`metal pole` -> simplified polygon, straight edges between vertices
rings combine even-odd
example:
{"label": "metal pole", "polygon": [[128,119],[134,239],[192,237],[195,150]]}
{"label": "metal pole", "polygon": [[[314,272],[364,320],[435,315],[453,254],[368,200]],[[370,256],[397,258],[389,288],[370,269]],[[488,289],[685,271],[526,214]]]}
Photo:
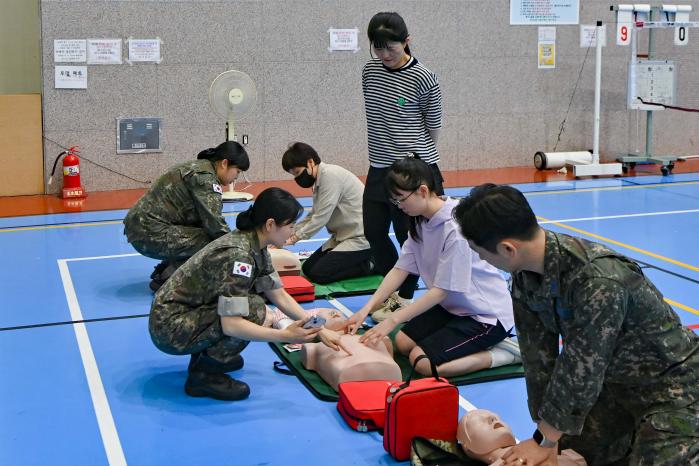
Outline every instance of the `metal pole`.
{"label": "metal pole", "polygon": [[[647,109],[646,113],[647,117],[646,122],[646,144],[645,157],[652,157],[652,146],[653,124],[653,111]],[[653,52],[653,47],[654,29],[650,27],[649,34],[647,60],[651,61]],[[653,8],[650,9],[649,16],[649,21],[653,21]]]}
{"label": "metal pole", "polygon": [[594,121],[593,144],[592,164],[599,164],[599,139],[600,117],[601,85],[602,55],[602,44],[601,39],[602,25],[602,21],[597,21],[595,32],[596,46],[595,81]]}

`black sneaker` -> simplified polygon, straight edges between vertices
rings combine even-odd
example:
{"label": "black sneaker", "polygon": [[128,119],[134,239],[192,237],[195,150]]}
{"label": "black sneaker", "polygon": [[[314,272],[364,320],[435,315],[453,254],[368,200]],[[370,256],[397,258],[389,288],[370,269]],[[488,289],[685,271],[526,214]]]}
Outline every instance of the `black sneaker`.
{"label": "black sneaker", "polygon": [[245,399],[249,396],[250,392],[249,386],[245,383],[234,379],[227,375],[222,373],[208,373],[196,371],[197,372],[190,372],[184,387],[184,390],[187,395],[194,397],[207,397],[224,401],[233,401]]}
{"label": "black sneaker", "polygon": [[204,352],[191,354],[190,362],[188,368],[188,372],[225,373],[235,371],[241,369],[244,364],[243,358],[240,354],[233,356],[229,362],[225,363],[220,362],[210,357]]}

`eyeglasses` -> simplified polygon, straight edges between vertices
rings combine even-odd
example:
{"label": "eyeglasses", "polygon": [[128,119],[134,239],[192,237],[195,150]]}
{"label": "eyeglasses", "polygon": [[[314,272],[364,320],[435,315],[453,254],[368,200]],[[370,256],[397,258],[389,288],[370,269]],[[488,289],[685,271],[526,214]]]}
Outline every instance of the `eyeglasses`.
{"label": "eyeglasses", "polygon": [[389,198],[389,201],[396,207],[401,207],[399,206],[417,191],[418,190],[414,190],[407,195],[401,199],[396,199],[392,197]]}

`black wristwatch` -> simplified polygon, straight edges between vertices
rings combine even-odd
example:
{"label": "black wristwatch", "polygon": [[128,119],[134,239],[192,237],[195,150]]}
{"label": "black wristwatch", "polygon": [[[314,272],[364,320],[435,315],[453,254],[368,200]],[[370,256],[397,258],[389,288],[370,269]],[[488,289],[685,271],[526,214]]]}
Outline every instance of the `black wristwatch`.
{"label": "black wristwatch", "polygon": [[553,448],[557,446],[557,442],[547,439],[541,432],[537,427],[532,437],[541,447],[548,448]]}

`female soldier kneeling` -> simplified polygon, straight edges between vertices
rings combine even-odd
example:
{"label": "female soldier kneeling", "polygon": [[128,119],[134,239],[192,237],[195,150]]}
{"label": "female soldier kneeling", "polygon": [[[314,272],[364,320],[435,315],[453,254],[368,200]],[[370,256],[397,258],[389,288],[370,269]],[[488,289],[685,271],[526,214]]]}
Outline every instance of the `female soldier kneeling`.
{"label": "female soldier kneeling", "polygon": [[155,292],[181,264],[214,239],[231,232],[222,214],[222,186],[233,182],[241,172],[247,171],[251,163],[245,150],[238,142],[227,141],[214,148],[206,149],[198,154],[197,160],[177,164],[171,168],[155,182],[149,191],[129,210],[124,222],[127,239],[138,252],[148,257],[161,260],[151,276],[150,288]]}
{"label": "female soldier kneeling", "polygon": [[[250,392],[248,385],[225,374],[243,367],[243,360],[240,354],[250,341],[309,342],[317,338],[332,349],[340,349],[340,334],[323,328],[304,329],[303,325],[308,319],[307,314],[282,287],[278,274],[274,271],[267,246],[281,247],[293,233],[294,224],[304,209],[291,194],[278,188],[268,188],[261,193],[251,207],[237,217],[237,230],[227,234],[210,243],[179,268],[157,292],[150,312],[149,329],[154,344],[164,353],[191,356],[185,390],[188,395],[196,397],[209,397],[222,400],[237,400],[246,398]],[[265,304],[261,294],[265,296],[283,312],[297,322],[282,330],[262,327],[265,317]]]}

